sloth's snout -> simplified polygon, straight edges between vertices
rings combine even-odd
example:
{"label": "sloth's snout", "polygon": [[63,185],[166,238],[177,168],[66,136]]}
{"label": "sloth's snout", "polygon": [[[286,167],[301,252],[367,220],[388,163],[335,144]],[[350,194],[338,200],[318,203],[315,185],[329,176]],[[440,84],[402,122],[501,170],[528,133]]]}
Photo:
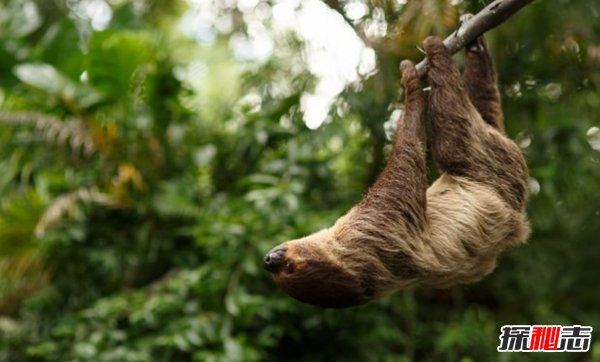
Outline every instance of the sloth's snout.
{"label": "sloth's snout", "polygon": [[277,247],[266,254],[263,260],[263,265],[266,270],[270,272],[275,273],[279,272],[282,268],[284,263],[284,258],[283,256],[286,250],[285,248],[281,247]]}

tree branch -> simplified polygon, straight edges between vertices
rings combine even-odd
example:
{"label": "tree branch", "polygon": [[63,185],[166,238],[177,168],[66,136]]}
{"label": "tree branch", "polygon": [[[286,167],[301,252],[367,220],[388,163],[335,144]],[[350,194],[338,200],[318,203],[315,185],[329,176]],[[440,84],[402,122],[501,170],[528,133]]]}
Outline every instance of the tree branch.
{"label": "tree branch", "polygon": [[[484,33],[490,30],[506,20],[523,7],[535,0],[495,0],[471,18],[460,25],[459,28],[444,40],[444,44],[451,54],[455,53]],[[427,69],[427,58],[416,65],[416,70],[420,77],[425,76]]]}

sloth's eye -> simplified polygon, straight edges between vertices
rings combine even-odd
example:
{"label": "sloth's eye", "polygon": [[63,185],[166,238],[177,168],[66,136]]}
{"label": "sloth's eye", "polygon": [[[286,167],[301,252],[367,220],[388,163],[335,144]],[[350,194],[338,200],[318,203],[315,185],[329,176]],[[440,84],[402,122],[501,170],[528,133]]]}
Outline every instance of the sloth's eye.
{"label": "sloth's eye", "polygon": [[288,262],[285,267],[285,272],[289,274],[293,273],[295,268],[293,264],[294,263]]}

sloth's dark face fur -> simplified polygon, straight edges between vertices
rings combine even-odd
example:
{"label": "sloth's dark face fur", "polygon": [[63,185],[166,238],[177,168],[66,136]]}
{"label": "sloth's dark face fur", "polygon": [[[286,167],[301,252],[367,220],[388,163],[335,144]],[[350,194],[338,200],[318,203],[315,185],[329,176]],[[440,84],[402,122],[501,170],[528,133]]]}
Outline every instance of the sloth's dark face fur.
{"label": "sloth's dark face fur", "polygon": [[267,254],[279,258],[275,265],[271,266],[270,270],[273,274],[274,281],[283,291],[300,301],[318,306],[330,308],[342,308],[362,304],[370,300],[368,291],[362,285],[361,280],[364,276],[357,276],[349,271],[347,265],[342,267],[334,249],[326,246],[331,244],[332,231],[327,229],[304,238],[287,242]]}

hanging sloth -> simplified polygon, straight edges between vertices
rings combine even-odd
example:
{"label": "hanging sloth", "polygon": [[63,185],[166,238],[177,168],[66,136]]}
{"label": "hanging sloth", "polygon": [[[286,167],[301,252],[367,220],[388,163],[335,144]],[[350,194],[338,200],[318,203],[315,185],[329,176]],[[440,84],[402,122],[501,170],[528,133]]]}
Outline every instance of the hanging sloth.
{"label": "hanging sloth", "polygon": [[401,63],[402,83],[405,90],[405,109],[399,120],[390,155],[382,173],[363,199],[331,227],[297,240],[288,241],[268,252],[264,259],[264,267],[272,273],[275,283],[289,295],[303,302],[323,307],[340,308],[367,303],[396,290],[412,286],[442,287],[477,281],[494,270],[497,255],[508,247],[524,243],[529,234],[529,225],[524,211],[527,191],[528,171],[519,147],[505,135],[496,72],[483,35],[467,47],[465,68],[462,77],[440,38],[430,37],[423,42],[429,65],[427,76],[431,89],[427,112],[432,124],[432,156],[442,175],[428,188],[426,177],[426,145],[423,116],[425,103],[421,82],[413,64],[406,60]]}

